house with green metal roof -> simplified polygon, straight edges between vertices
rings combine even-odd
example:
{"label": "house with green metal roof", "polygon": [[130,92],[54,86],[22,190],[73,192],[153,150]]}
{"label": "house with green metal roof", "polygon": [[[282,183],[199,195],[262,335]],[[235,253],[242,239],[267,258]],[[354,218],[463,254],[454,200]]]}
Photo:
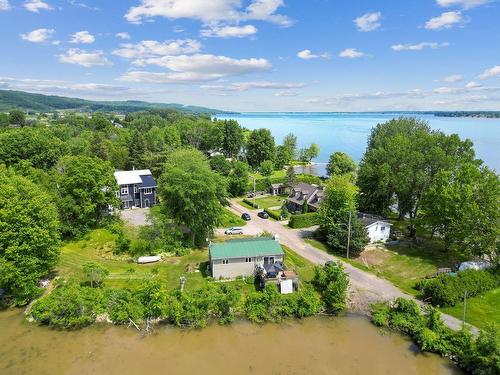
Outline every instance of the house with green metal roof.
{"label": "house with green metal roof", "polygon": [[263,237],[261,238],[237,239],[219,243],[211,243],[209,247],[210,265],[213,278],[234,278],[238,276],[254,276],[257,268],[277,262],[283,262],[284,258],[284,252],[280,244],[276,239]]}

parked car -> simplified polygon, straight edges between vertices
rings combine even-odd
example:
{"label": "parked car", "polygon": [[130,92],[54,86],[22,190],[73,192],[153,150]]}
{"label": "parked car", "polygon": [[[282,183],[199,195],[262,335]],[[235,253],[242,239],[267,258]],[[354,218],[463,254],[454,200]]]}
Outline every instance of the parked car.
{"label": "parked car", "polygon": [[246,221],[250,221],[251,219],[250,215],[247,213],[243,213],[241,216],[242,219]]}
{"label": "parked car", "polygon": [[268,219],[269,217],[268,213],[264,211],[260,211],[258,214],[259,217],[263,219]]}
{"label": "parked car", "polygon": [[242,235],[243,233],[243,229],[239,227],[229,227],[225,232],[226,235]]}

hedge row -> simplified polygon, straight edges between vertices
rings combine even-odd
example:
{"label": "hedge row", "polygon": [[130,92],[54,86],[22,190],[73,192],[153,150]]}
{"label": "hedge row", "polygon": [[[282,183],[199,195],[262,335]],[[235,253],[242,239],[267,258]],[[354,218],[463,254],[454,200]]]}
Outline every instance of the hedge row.
{"label": "hedge row", "polygon": [[277,211],[266,208],[266,209],[263,210],[272,218],[279,221],[280,219],[281,221],[281,215],[279,211]]}
{"label": "hedge row", "polygon": [[295,215],[292,215],[289,222],[289,226],[292,228],[305,228],[310,227],[317,224],[317,213],[313,212],[309,213]]}
{"label": "hedge row", "polygon": [[497,287],[500,285],[500,275],[496,272],[487,270],[483,271],[473,270],[466,270],[458,273],[456,276],[448,274],[443,274],[433,279],[427,280],[423,280],[417,284],[417,289],[421,290],[424,300],[430,301],[433,305],[445,307],[455,305],[463,299],[466,290],[468,297],[473,297],[479,295]]}
{"label": "hedge row", "polygon": [[258,209],[259,209],[259,205],[250,200],[245,198],[244,200],[243,198],[243,202],[251,207]]}

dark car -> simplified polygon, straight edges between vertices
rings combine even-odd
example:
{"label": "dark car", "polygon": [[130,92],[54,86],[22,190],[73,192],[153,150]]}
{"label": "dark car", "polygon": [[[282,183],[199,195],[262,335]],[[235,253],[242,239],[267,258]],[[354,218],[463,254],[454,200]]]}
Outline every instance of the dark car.
{"label": "dark car", "polygon": [[258,213],[258,216],[263,219],[268,219],[269,217],[268,213],[264,211],[262,211]]}
{"label": "dark car", "polygon": [[243,213],[241,216],[242,219],[246,221],[250,221],[251,219],[250,215],[247,213]]}

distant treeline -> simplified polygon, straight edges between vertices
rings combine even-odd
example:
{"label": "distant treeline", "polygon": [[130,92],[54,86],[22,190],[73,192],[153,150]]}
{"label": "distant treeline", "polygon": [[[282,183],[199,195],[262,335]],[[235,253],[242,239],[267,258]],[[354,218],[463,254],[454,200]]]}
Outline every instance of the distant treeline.
{"label": "distant treeline", "polygon": [[441,117],[464,117],[487,118],[500,118],[500,111],[455,111],[451,112],[433,112],[434,116]]}

